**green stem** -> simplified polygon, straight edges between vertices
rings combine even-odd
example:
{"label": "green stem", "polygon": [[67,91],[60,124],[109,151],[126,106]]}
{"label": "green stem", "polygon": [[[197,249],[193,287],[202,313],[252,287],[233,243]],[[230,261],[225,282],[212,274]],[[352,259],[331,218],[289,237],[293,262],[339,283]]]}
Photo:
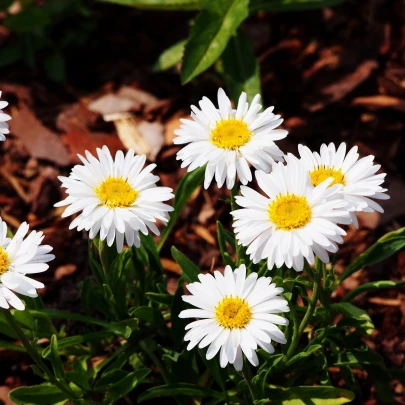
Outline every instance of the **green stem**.
{"label": "green stem", "polygon": [[24,347],[41,371],[48,376],[50,382],[57,387],[63,392],[71,399],[78,399],[78,397],[71,389],[60,382],[49,369],[44,362],[36,350],[32,347],[25,334],[10,312],[10,311],[6,309],[2,309],[5,318],[16,334],[22,343]]}
{"label": "green stem", "polygon": [[[234,211],[238,209],[238,205],[236,203],[235,196],[237,195],[238,191],[238,184],[236,181],[234,186],[230,191],[231,203],[231,207],[232,211]],[[235,234],[236,259],[236,264],[237,268],[239,266],[240,258],[241,254],[240,253],[241,246],[238,243],[238,241]]]}
{"label": "green stem", "polygon": [[259,270],[258,273],[258,278],[266,276],[267,273],[269,269],[268,268],[267,264],[267,260],[266,260]]}
{"label": "green stem", "polygon": [[139,346],[157,367],[159,370],[166,384],[170,383],[170,379],[164,366],[160,361],[153,351],[149,350],[148,346],[146,342],[142,340],[139,341]]}
{"label": "green stem", "polygon": [[252,404],[255,400],[255,391],[254,386],[253,386],[251,381],[252,379],[252,377],[249,365],[245,365],[247,364],[245,362],[243,366],[242,373],[243,377],[247,385],[251,395],[252,400]]}
{"label": "green stem", "polygon": [[[315,310],[318,299],[318,297],[322,275],[322,274],[319,268],[314,275],[313,293],[311,298],[308,304],[307,310],[297,330],[295,324],[291,344],[286,354],[280,362],[278,366],[283,367],[287,365],[288,361],[293,355],[297,346],[306,327],[310,321],[312,317]],[[290,308],[290,311],[295,312],[295,308]]]}

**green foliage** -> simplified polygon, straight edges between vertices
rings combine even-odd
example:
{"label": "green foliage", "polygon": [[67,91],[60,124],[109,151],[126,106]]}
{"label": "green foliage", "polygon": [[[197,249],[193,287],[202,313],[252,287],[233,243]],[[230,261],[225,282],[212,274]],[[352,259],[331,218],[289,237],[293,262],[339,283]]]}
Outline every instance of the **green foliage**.
{"label": "green foliage", "polygon": [[250,0],[250,12],[255,13],[261,11],[279,12],[292,11],[305,10],[321,8],[330,7],[338,5],[342,3],[347,0]]}
{"label": "green foliage", "polygon": [[175,44],[163,52],[159,57],[154,66],[154,70],[158,72],[166,70],[172,67],[181,62],[184,52],[184,48],[186,43],[186,39]]}
{"label": "green foliage", "polygon": [[373,245],[355,259],[345,270],[339,277],[339,283],[346,279],[350,275],[364,267],[379,263],[392,255],[405,246],[405,227],[398,230],[388,233],[382,237]]}
{"label": "green foliage", "polygon": [[184,10],[196,10],[199,8],[199,4],[198,0],[100,0],[100,1],[123,5],[132,7],[140,9],[155,10],[175,10],[179,11]]}
{"label": "green foliage", "polygon": [[190,36],[185,47],[181,77],[183,84],[188,82],[211,66],[223,52],[231,36],[244,19],[248,17],[248,0],[225,0],[218,2],[213,2],[209,0],[200,0],[200,12],[192,28]]}

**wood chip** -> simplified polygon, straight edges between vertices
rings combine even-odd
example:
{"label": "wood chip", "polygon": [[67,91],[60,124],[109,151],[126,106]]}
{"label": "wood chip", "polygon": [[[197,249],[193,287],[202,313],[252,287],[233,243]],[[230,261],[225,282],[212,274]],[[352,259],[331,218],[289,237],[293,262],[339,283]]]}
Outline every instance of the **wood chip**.
{"label": "wood chip", "polygon": [[181,267],[174,261],[170,259],[164,258],[161,259],[161,260],[163,268],[167,271],[174,273],[178,275],[181,275],[182,273]]}
{"label": "wood chip", "polygon": [[376,297],[372,297],[368,299],[368,301],[374,304],[386,306],[400,306],[401,304],[401,300],[399,299],[395,299]]}
{"label": "wood chip", "polygon": [[352,106],[363,106],[374,110],[384,108],[391,108],[401,112],[405,112],[405,99],[390,96],[386,95],[376,95],[374,96],[358,97],[352,100]]}

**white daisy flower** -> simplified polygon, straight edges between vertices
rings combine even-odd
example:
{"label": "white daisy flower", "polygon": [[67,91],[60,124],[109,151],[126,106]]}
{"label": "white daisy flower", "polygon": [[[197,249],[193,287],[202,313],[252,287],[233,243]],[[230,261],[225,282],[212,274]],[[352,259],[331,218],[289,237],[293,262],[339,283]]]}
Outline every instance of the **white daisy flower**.
{"label": "white daisy flower", "polygon": [[39,273],[46,271],[50,267],[46,263],[54,259],[54,255],[49,253],[53,248],[48,245],[40,245],[44,237],[42,232],[33,231],[24,239],[29,229],[29,225],[25,222],[21,224],[14,237],[11,239],[7,237],[7,225],[0,217],[0,307],[8,309],[11,306],[19,310],[24,310],[25,306],[15,293],[17,293],[33,298],[37,297],[37,288],[44,288],[44,284],[25,275]]}
{"label": "white daisy flower", "polygon": [[167,187],[161,187],[155,186],[160,177],[150,173],[157,165],[151,164],[143,169],[146,159],[145,155],[135,156],[132,149],[124,156],[123,151],[118,151],[114,160],[106,146],[101,149],[97,149],[98,159],[89,152],[85,152],[86,158],[78,155],[84,165],[77,165],[73,168],[69,177],[59,177],[68,195],[66,199],[56,204],[56,207],[69,205],[61,216],[65,217],[80,212],[70,225],[69,229],[77,228],[78,232],[83,229],[89,232],[89,236],[92,240],[99,232],[101,241],[106,239],[109,247],[116,240],[117,251],[121,252],[123,248],[124,236],[128,245],[140,247],[140,240],[139,231],[146,235],[151,231],[157,235],[161,234],[155,223],[159,220],[166,224],[169,217],[167,212],[174,211],[172,207],[162,202],[173,198],[172,189]]}
{"label": "white daisy flower", "polygon": [[[7,123],[11,118],[12,117],[7,114],[3,113],[3,109],[8,106],[8,102],[4,101],[0,101],[0,141],[4,141],[7,139],[4,135],[9,133],[9,127]],[[0,90],[0,98],[2,93]]]}
{"label": "white daisy flower", "polygon": [[[301,145],[298,146],[300,157],[300,161],[309,172],[311,177],[312,184],[316,186],[329,177],[333,178],[331,185],[336,184],[341,184],[342,188],[339,194],[343,198],[349,203],[348,209],[351,213],[352,220],[355,226],[358,227],[358,222],[354,212],[358,211],[371,212],[376,211],[383,212],[382,207],[372,199],[390,199],[386,193],[387,189],[381,187],[386,175],[385,173],[374,174],[380,169],[381,165],[373,165],[374,156],[370,155],[360,159],[357,146],[352,147],[346,155],[346,143],[341,143],[337,151],[334,144],[330,143],[328,146],[323,144],[320,149],[320,153],[312,152],[308,147]],[[289,160],[298,158],[289,155],[287,159]]]}
{"label": "white daisy flower", "polygon": [[299,163],[291,161],[285,166],[279,162],[270,175],[260,171],[255,172],[259,187],[267,195],[265,196],[246,186],[241,187],[241,196],[236,197],[237,204],[244,208],[233,211],[235,233],[240,245],[249,246],[247,251],[254,263],[266,258],[269,270],[275,265],[280,268],[284,263],[288,268],[292,267],[297,271],[303,271],[304,257],[310,264],[314,264],[314,253],[326,264],[329,260],[327,251],[334,253],[338,250],[337,243],[343,243],[342,235],[347,233],[336,224],[350,224],[350,216],[346,208],[346,203],[342,198],[333,198],[342,187],[338,184],[330,186],[331,177],[315,187],[312,186],[309,174]]}
{"label": "white daisy flower", "polygon": [[208,188],[214,176],[219,188],[223,185],[226,179],[226,186],[230,189],[235,183],[237,174],[242,184],[246,184],[253,179],[248,163],[259,169],[269,172],[274,161],[283,161],[283,153],[274,142],[286,137],[288,133],[286,130],[276,129],[283,121],[279,116],[272,113],[274,107],[270,107],[259,113],[262,107],[259,103],[260,95],[256,95],[249,106],[245,92],[241,94],[236,110],[232,108],[231,103],[221,87],[218,91],[218,108],[205,96],[199,103],[201,110],[194,106],[190,106],[192,110],[191,116],[192,120],[182,119],[181,129],[174,131],[178,137],[173,140],[175,144],[189,144],[177,153],[177,159],[183,161],[181,167],[189,166],[187,171],[192,171],[206,164],[204,187]]}
{"label": "white daisy flower", "polygon": [[246,265],[242,265],[234,271],[227,265],[223,276],[218,270],[214,272],[215,278],[210,274],[202,274],[198,275],[200,282],[188,283],[187,288],[192,295],[186,295],[182,297],[184,301],[198,308],[184,310],[179,314],[179,318],[199,318],[199,320],[192,322],[186,326],[187,333],[184,340],[189,342],[187,349],[190,350],[196,346],[200,348],[208,347],[206,358],[211,359],[220,351],[220,365],[224,368],[228,363],[233,364],[236,370],[241,371],[243,364],[242,352],[253,366],[257,366],[259,362],[256,352],[258,346],[269,353],[273,353],[274,349],[271,342],[286,343],[285,336],[276,325],[288,325],[288,320],[276,314],[289,311],[288,302],[278,295],[284,290],[271,283],[271,278],[267,277],[258,278],[256,273],[252,273],[246,278]]}

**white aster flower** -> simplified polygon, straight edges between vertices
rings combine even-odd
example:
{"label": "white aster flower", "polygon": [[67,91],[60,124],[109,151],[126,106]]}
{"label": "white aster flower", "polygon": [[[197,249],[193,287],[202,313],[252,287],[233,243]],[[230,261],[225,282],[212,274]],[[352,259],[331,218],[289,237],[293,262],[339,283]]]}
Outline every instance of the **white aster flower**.
{"label": "white aster flower", "polygon": [[314,253],[326,264],[329,260],[327,251],[334,253],[338,250],[337,243],[343,243],[342,235],[347,233],[336,224],[350,224],[350,216],[346,208],[347,203],[343,199],[334,197],[342,186],[338,184],[329,186],[333,179],[330,178],[313,188],[308,172],[297,162],[292,161],[286,166],[280,163],[276,166],[270,175],[260,171],[255,172],[260,189],[268,196],[264,196],[246,186],[241,187],[241,196],[236,197],[237,204],[244,208],[233,211],[235,233],[240,245],[249,246],[247,251],[254,263],[266,258],[269,270],[275,265],[280,268],[284,263],[288,268],[292,267],[297,271],[303,271],[304,257],[310,264],[314,264]]}
{"label": "white aster flower", "polygon": [[[4,135],[9,133],[9,128],[7,122],[12,118],[7,114],[3,113],[3,109],[8,106],[8,102],[4,101],[0,101],[0,141],[4,141],[7,139]],[[0,98],[2,93],[0,90]]]}
{"label": "white aster flower", "polygon": [[284,290],[271,283],[271,278],[267,277],[258,278],[256,273],[252,273],[246,278],[246,265],[242,265],[234,271],[227,265],[223,276],[218,270],[214,272],[215,278],[210,274],[202,274],[198,275],[200,282],[188,283],[187,288],[192,295],[186,295],[182,297],[184,301],[198,308],[184,310],[179,314],[179,318],[199,318],[199,320],[192,322],[186,326],[187,333],[184,340],[190,342],[187,347],[189,351],[196,346],[200,348],[208,347],[206,358],[211,359],[220,351],[220,367],[225,367],[228,363],[233,364],[236,370],[241,371],[243,364],[242,352],[253,366],[257,366],[259,362],[256,352],[258,346],[269,353],[273,353],[274,349],[271,342],[286,343],[284,335],[276,325],[288,325],[288,320],[276,314],[289,311],[288,302],[278,295]]}
{"label": "white aster flower", "polygon": [[[348,202],[348,210],[351,211],[351,217],[355,226],[358,227],[357,219],[354,212],[358,211],[371,212],[376,211],[383,212],[382,207],[371,199],[390,199],[386,193],[387,189],[381,187],[386,175],[385,173],[374,174],[380,169],[381,165],[373,165],[374,156],[370,155],[359,159],[358,149],[357,146],[352,147],[346,155],[346,143],[341,143],[337,151],[334,144],[330,143],[328,146],[323,144],[320,149],[320,153],[312,152],[308,147],[301,145],[298,146],[300,157],[300,161],[309,172],[311,177],[312,184],[316,186],[329,177],[333,178],[331,185],[336,184],[341,184],[342,188],[338,194]],[[287,159],[289,160],[298,158],[289,155]]]}
{"label": "white aster flower", "polygon": [[190,106],[192,110],[191,116],[192,120],[182,119],[182,127],[174,132],[179,136],[173,140],[175,144],[189,144],[177,153],[177,158],[183,161],[181,167],[189,166],[187,171],[192,171],[207,164],[205,174],[204,188],[208,188],[214,176],[219,188],[223,185],[226,179],[226,186],[230,189],[235,183],[237,174],[242,184],[247,184],[252,178],[249,163],[257,169],[269,172],[274,161],[283,161],[283,153],[274,142],[286,137],[288,133],[286,130],[276,129],[283,121],[279,116],[272,113],[274,107],[270,107],[259,113],[262,107],[259,103],[260,95],[256,95],[249,106],[245,92],[241,94],[236,110],[232,108],[230,101],[223,90],[219,88],[218,95],[218,108],[205,96],[199,103],[201,110],[194,106]]}
{"label": "white aster flower", "polygon": [[97,149],[98,159],[89,152],[85,152],[86,158],[78,155],[84,165],[77,165],[73,168],[69,177],[59,177],[63,185],[67,190],[68,198],[54,205],[57,207],[69,205],[61,216],[66,217],[76,213],[81,212],[70,224],[70,229],[77,227],[78,231],[84,229],[89,232],[89,236],[92,240],[99,232],[101,240],[107,240],[108,246],[112,246],[115,238],[118,253],[123,250],[124,236],[128,245],[140,247],[140,238],[139,231],[147,235],[150,229],[154,234],[159,235],[159,230],[155,224],[157,220],[167,223],[168,219],[168,212],[173,211],[172,207],[162,202],[173,198],[172,189],[167,187],[159,187],[155,184],[160,178],[150,172],[157,166],[152,163],[143,169],[146,159],[145,155],[135,156],[133,150],[129,150],[125,157],[122,151],[118,151],[113,159],[108,148],[105,146],[101,149]]}
{"label": "white aster flower", "polygon": [[25,275],[38,273],[46,271],[49,267],[46,263],[54,259],[54,255],[49,253],[53,248],[48,245],[40,245],[44,237],[42,232],[33,231],[24,239],[29,229],[29,225],[25,222],[21,224],[14,237],[11,239],[7,237],[7,225],[0,217],[0,307],[8,309],[11,306],[19,310],[24,310],[25,306],[15,293],[17,293],[33,298],[37,297],[37,293],[36,289],[44,287],[44,284],[28,277]]}

